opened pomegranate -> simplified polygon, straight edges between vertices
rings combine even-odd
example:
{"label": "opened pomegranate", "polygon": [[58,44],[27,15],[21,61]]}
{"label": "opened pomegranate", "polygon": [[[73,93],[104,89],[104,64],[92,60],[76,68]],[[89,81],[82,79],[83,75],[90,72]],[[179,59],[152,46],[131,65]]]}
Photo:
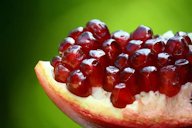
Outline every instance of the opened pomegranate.
{"label": "opened pomegranate", "polygon": [[127,32],[120,30],[110,34],[109,30],[106,24],[99,20],[92,20],[87,23],[85,27],[79,27],[71,31],[69,35],[61,43],[59,47],[59,55],[54,57],[51,62],[39,61],[35,68],[36,73],[39,80],[46,93],[56,104],[59,108],[71,118],[82,126],[88,128],[163,128],[192,127],[192,62],[191,37],[192,33],[178,32],[174,35],[171,31],[159,36],[154,36],[152,29],[146,26],[142,25],[137,28],[130,34]]}

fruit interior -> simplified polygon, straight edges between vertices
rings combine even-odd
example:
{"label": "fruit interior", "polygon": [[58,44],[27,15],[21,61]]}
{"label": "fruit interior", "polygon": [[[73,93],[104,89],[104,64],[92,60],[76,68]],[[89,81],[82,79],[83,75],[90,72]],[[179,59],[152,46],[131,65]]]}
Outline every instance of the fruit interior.
{"label": "fruit interior", "polygon": [[192,43],[191,38],[191,33],[181,32],[181,31],[174,34],[170,31],[161,36],[159,35],[154,35],[152,29],[143,25],[138,26],[131,34],[122,30],[119,30],[111,34],[107,26],[104,22],[95,19],[88,22],[85,27],[79,27],[71,31],[68,36],[61,43],[59,47],[59,55],[54,57],[51,62],[51,64],[54,68],[54,77],[57,82],[66,83],[68,91],[80,97],[88,97],[89,95],[93,95],[93,88],[99,87],[106,91],[111,93],[109,98],[114,107],[121,108],[127,107],[125,105],[131,104],[135,101],[138,94],[151,91],[158,93],[164,94],[168,97],[173,97],[177,95],[184,84],[192,81],[192,52],[190,48]]}

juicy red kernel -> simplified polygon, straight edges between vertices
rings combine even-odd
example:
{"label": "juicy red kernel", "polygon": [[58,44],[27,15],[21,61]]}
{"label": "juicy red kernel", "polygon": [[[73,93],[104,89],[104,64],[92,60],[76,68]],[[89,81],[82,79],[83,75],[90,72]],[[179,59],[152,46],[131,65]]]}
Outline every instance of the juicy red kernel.
{"label": "juicy red kernel", "polygon": [[72,72],[68,78],[67,81],[66,86],[67,84],[67,89],[72,93],[78,96],[85,97],[89,96],[91,93],[91,86],[84,75],[83,74],[80,70],[76,70]]}
{"label": "juicy red kernel", "polygon": [[189,52],[186,57],[190,64],[192,65],[192,51],[189,51]]}
{"label": "juicy red kernel", "polygon": [[120,31],[117,31],[112,34],[112,38],[115,39],[117,43],[121,46],[122,50],[124,49],[130,37],[130,34],[122,30],[118,30]]}
{"label": "juicy red kernel", "polygon": [[151,50],[146,48],[143,48],[138,50],[131,56],[130,61],[131,63],[134,68],[139,69],[150,64],[151,63],[150,56],[151,56],[150,53],[151,55]]}
{"label": "juicy red kernel", "polygon": [[173,57],[178,58],[185,58],[185,56],[189,51],[189,47],[186,41],[183,37],[175,36],[171,38],[167,41],[166,48],[166,52],[173,55]]}
{"label": "juicy red kernel", "polygon": [[131,40],[131,42],[130,40],[126,46],[125,51],[125,52],[130,55],[134,53],[134,52],[142,47],[143,41],[139,40]]}
{"label": "juicy red kernel", "polygon": [[111,64],[113,64],[113,63],[116,58],[121,52],[120,46],[118,44],[114,39],[109,39],[104,42],[102,47],[105,52],[107,56],[110,61]]}
{"label": "juicy red kernel", "polygon": [[129,60],[128,62],[129,56],[130,55],[123,53],[119,54],[119,55],[116,60],[114,64],[114,65],[120,69],[122,69],[128,66],[129,64]]}
{"label": "juicy red kernel", "polygon": [[152,90],[153,91],[157,91],[158,89],[158,83],[159,85],[158,79],[158,75],[157,68],[154,66],[146,66],[148,67],[143,67],[145,68],[141,69],[140,74],[140,83],[141,91],[143,91],[148,92]]}
{"label": "juicy red kernel", "polygon": [[96,49],[98,50],[90,50],[89,52],[89,56],[93,58],[97,59],[102,66],[102,67],[106,67],[108,62],[107,59],[106,53],[102,50],[100,49]]}
{"label": "juicy red kernel", "polygon": [[81,62],[85,57],[85,55],[82,50],[82,47],[78,45],[73,45],[70,47],[63,53],[62,58],[62,63],[68,66],[73,69],[77,68],[77,66],[78,68]]}
{"label": "juicy red kernel", "polygon": [[139,87],[136,81],[136,77],[137,77],[135,69],[134,69],[130,67],[126,67],[120,74],[120,82],[122,82],[126,84],[126,86],[130,91],[133,95],[138,94],[140,90],[139,91]]}
{"label": "juicy red kernel", "polygon": [[95,38],[101,43],[102,43],[106,40],[110,38],[110,34],[108,28],[105,23],[97,19],[96,19],[89,21],[86,26],[86,30],[92,32]]}
{"label": "juicy red kernel", "polygon": [[104,71],[100,64],[99,65],[99,61],[93,58],[89,58],[91,59],[84,59],[81,64],[80,67],[81,70],[85,75],[89,81],[89,83],[93,86],[101,86],[103,85]]}
{"label": "juicy red kernel", "polygon": [[80,45],[81,47],[82,45],[82,48],[84,52],[84,53],[88,53],[89,51],[93,49],[97,49],[97,47],[98,43],[97,43],[95,38],[94,38],[92,33],[87,31],[85,32],[83,32],[78,38],[76,44]]}
{"label": "juicy red kernel", "polygon": [[162,67],[160,70],[160,87],[159,91],[164,94],[165,94],[170,97],[175,96],[180,90],[181,85],[179,83],[179,76],[177,71],[177,67],[173,65],[169,65]]}
{"label": "juicy red kernel", "polygon": [[57,64],[54,69],[55,79],[56,81],[65,83],[67,79],[68,75],[69,77],[70,71],[70,70],[61,64]]}
{"label": "juicy red kernel", "polygon": [[176,35],[176,36],[180,36],[184,37],[184,38],[189,45],[191,45],[192,43],[192,41],[186,32],[179,31],[181,32],[177,32]]}
{"label": "juicy red kernel", "polygon": [[157,56],[157,66],[160,67],[161,67],[172,64],[173,63],[173,59],[171,55],[165,52],[161,52],[163,53],[159,53]]}
{"label": "juicy red kernel", "polygon": [[144,47],[147,48],[151,49],[151,51],[155,54],[157,54],[164,51],[165,49],[165,45],[164,41],[160,38],[156,38],[154,39],[150,39],[145,42]]}
{"label": "juicy red kernel", "polygon": [[175,66],[177,67],[177,71],[179,75],[179,80],[181,85],[186,83],[189,77],[189,72],[190,68],[189,61],[185,59],[180,59],[176,61],[175,62]]}
{"label": "juicy red kernel", "polygon": [[128,88],[126,88],[126,84],[124,83],[120,83],[116,85],[115,86],[113,90],[110,99],[111,97],[111,101],[114,107],[121,108],[125,108],[127,104],[132,104],[135,100],[134,96],[130,93]]}
{"label": "juicy red kernel", "polygon": [[77,39],[79,36],[80,35],[84,32],[84,28],[82,27],[78,27],[76,28],[70,32],[68,36],[73,38],[74,40],[78,40]]}
{"label": "juicy red kernel", "polygon": [[106,91],[111,92],[116,84],[119,82],[119,69],[114,66],[110,66],[106,67],[106,73],[103,87]]}
{"label": "juicy red kernel", "polygon": [[53,57],[51,61],[51,65],[54,67],[56,67],[56,65],[61,64],[62,58],[60,56],[57,56]]}
{"label": "juicy red kernel", "polygon": [[152,29],[146,26],[142,25],[141,25],[131,34],[130,38],[133,40],[140,40],[145,41],[152,38],[153,34],[153,33]]}
{"label": "juicy red kernel", "polygon": [[70,46],[75,44],[75,40],[73,38],[69,37],[68,37],[64,39],[65,40],[61,42],[59,48],[59,53],[61,56],[63,52],[67,50]]}

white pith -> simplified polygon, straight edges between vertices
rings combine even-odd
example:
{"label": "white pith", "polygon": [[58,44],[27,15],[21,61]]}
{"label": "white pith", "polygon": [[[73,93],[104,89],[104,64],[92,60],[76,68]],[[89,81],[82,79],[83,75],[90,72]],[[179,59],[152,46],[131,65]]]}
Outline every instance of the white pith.
{"label": "white pith", "polygon": [[121,109],[113,107],[113,106],[110,100],[110,93],[105,91],[100,87],[94,87],[92,90],[92,95],[85,98],[79,97],[71,93],[67,90],[66,85],[65,83],[60,83],[54,80],[53,68],[50,64],[49,62],[41,61],[40,60],[41,67],[45,69],[43,69],[45,75],[48,75],[44,77],[50,78],[49,79],[48,83],[52,83],[54,90],[65,97],[79,105],[81,107],[88,110],[92,113],[102,114],[102,116],[107,117],[111,117],[119,119],[128,120],[131,118],[126,118],[128,115],[133,114],[153,119],[154,121],[158,121],[158,120],[163,118],[173,120],[184,120],[191,119],[192,121],[192,105],[190,102],[191,95],[192,91],[192,83],[187,83],[183,85],[179,93],[175,96],[170,98],[158,92],[153,92],[151,91],[147,93],[143,92],[142,92],[134,97],[136,97],[136,99],[133,104],[127,105],[126,108]]}

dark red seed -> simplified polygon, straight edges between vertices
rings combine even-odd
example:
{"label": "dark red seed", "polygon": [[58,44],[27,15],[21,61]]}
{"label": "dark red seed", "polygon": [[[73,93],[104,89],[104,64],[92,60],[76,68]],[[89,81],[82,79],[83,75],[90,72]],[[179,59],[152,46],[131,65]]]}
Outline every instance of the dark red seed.
{"label": "dark red seed", "polygon": [[183,37],[175,36],[171,38],[167,41],[166,48],[166,52],[173,55],[173,57],[178,58],[185,58],[185,56],[189,51],[189,47],[186,41]]}
{"label": "dark red seed", "polygon": [[86,30],[92,32],[95,38],[101,43],[102,43],[106,40],[110,38],[110,34],[108,29],[105,23],[97,19],[96,19],[89,21],[86,26]]}
{"label": "dark red seed", "polygon": [[177,67],[173,65],[169,65],[162,67],[160,70],[160,87],[159,91],[164,94],[165,94],[170,97],[175,96],[180,90],[181,85],[179,83],[179,76],[177,71]]}
{"label": "dark red seed", "polygon": [[120,46],[118,44],[114,39],[109,39],[104,42],[102,47],[105,52],[107,56],[110,61],[110,64],[114,64],[113,63],[116,58],[121,52]]}
{"label": "dark red seed", "polygon": [[120,69],[122,69],[128,66],[129,64],[129,55],[124,53],[123,53],[119,54],[119,55],[116,60],[114,64],[114,65]]}
{"label": "dark red seed", "polygon": [[177,36],[181,36],[185,39],[188,44],[189,46],[190,44],[191,46],[192,42],[190,38],[186,32],[185,32],[179,31],[181,32],[177,32],[176,35]]}
{"label": "dark red seed", "polygon": [[130,93],[128,88],[126,88],[126,84],[124,83],[120,83],[116,85],[115,86],[113,90],[110,99],[111,97],[111,101],[114,107],[121,108],[125,108],[127,104],[132,104],[135,100],[134,96]]}
{"label": "dark red seed", "polygon": [[54,56],[56,57],[53,57],[51,61],[51,65],[54,67],[56,67],[56,65],[61,64],[62,60],[63,59],[59,56]]}
{"label": "dark red seed", "polygon": [[186,55],[188,56],[186,57],[190,64],[192,65],[192,51],[188,51],[190,52]]}
{"label": "dark red seed", "polygon": [[92,33],[87,31],[85,32],[83,32],[78,38],[76,44],[80,45],[80,47],[81,45],[84,53],[88,53],[89,51],[93,49],[97,49],[97,47],[98,43],[97,43],[95,38],[94,38]]}
{"label": "dark red seed", "polygon": [[72,93],[78,96],[85,97],[89,96],[91,93],[91,86],[84,75],[83,74],[80,70],[77,70],[73,71],[70,75],[67,80],[67,89]]}
{"label": "dark red seed", "polygon": [[62,63],[65,64],[71,68],[74,69],[78,67],[83,59],[85,58],[85,55],[82,50],[82,47],[78,45],[73,45],[70,47],[63,53],[62,58]]}
{"label": "dark red seed", "polygon": [[119,69],[114,66],[110,66],[106,67],[106,73],[103,87],[105,90],[111,92],[116,84],[119,82]]}
{"label": "dark red seed", "polygon": [[128,67],[124,69],[120,74],[120,81],[126,84],[126,86],[130,91],[133,95],[138,94],[140,90],[139,91],[139,87],[136,81],[136,77],[137,77],[135,69],[131,68],[132,67]]}
{"label": "dark red seed", "polygon": [[133,40],[140,40],[145,41],[152,38],[153,34],[153,33],[152,29],[146,26],[142,25],[141,25],[131,34],[130,38]]}
{"label": "dark red seed", "polygon": [[161,54],[160,52],[157,56],[157,66],[160,67],[161,67],[172,64],[173,63],[173,59],[171,55],[167,53],[163,52]]}
{"label": "dark red seed", "polygon": [[148,67],[144,67],[140,72],[140,85],[141,91],[149,92],[150,91],[157,91],[158,89],[158,83],[159,85],[158,79],[158,75],[157,68],[154,66],[146,66]]}
{"label": "dark red seed", "polygon": [[61,64],[57,64],[55,68],[54,67],[55,80],[59,82],[65,83],[70,73],[70,70]]}
{"label": "dark red seed", "polygon": [[117,31],[112,34],[112,38],[115,39],[117,43],[121,46],[122,50],[124,50],[126,45],[127,45],[127,43],[130,37],[130,34],[122,30],[118,30],[120,31]]}
{"label": "dark red seed", "polygon": [[78,27],[76,28],[70,32],[68,36],[73,38],[74,40],[78,40],[77,39],[79,36],[80,35],[84,32],[84,28],[82,27]]}
{"label": "dark red seed", "polygon": [[179,75],[179,80],[181,85],[186,84],[184,83],[188,82],[189,78],[189,75],[190,71],[189,73],[190,67],[190,65],[188,60],[184,59],[180,59],[176,61],[175,62],[175,66],[177,67],[177,71]]}
{"label": "dark red seed", "polygon": [[73,38],[69,37],[68,37],[64,39],[65,40],[61,42],[59,48],[59,54],[62,55],[64,51],[66,51],[70,46],[75,44],[75,40]]}
{"label": "dark red seed", "polygon": [[146,48],[142,48],[144,49],[140,49],[138,50],[131,56],[130,61],[132,65],[135,69],[140,69],[144,67],[145,66],[149,65],[151,62],[152,61],[150,55],[151,57],[151,50]]}
{"label": "dark red seed", "polygon": [[151,49],[151,51],[155,54],[157,54],[164,51],[165,49],[165,45],[164,41],[160,38],[156,38],[154,39],[150,39],[145,42],[144,47],[147,48]]}
{"label": "dark red seed", "polygon": [[81,64],[80,67],[81,70],[85,75],[89,81],[89,83],[93,86],[102,86],[103,84],[104,75],[104,71],[99,62],[99,61],[93,58],[89,58],[91,59],[84,59]]}
{"label": "dark red seed", "polygon": [[130,55],[134,53],[134,52],[142,47],[143,41],[139,40],[131,40],[131,42],[130,40],[126,46],[125,51],[125,52]]}
{"label": "dark red seed", "polygon": [[108,60],[106,59],[108,59],[104,51],[100,49],[96,49],[98,50],[90,50],[89,52],[89,56],[92,58],[94,58],[99,61],[99,62],[102,66],[103,67],[105,68],[107,66]]}

